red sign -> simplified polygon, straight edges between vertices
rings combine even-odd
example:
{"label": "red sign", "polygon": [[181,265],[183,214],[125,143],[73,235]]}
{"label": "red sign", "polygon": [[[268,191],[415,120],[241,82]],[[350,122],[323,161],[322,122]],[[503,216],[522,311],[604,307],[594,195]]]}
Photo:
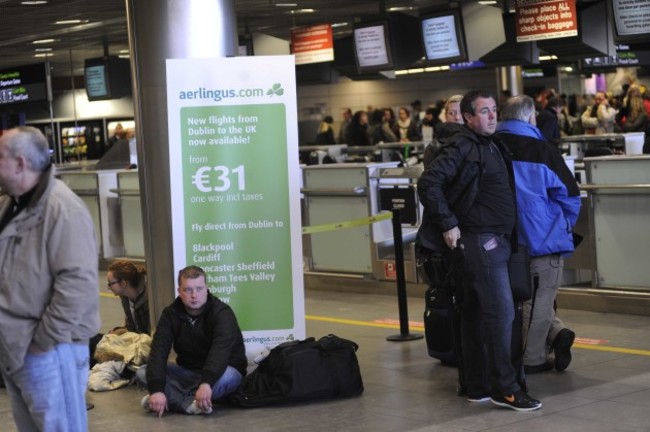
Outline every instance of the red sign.
{"label": "red sign", "polygon": [[332,30],[330,24],[323,24],[309,27],[295,28],[291,30],[291,51],[295,56],[297,65],[332,61],[334,59],[333,40]]}
{"label": "red sign", "polygon": [[384,277],[387,279],[396,279],[396,266],[395,262],[385,262],[384,265]]}
{"label": "red sign", "polygon": [[517,42],[526,42],[536,40],[540,40],[575,36],[578,34],[576,5],[574,0],[516,0],[515,4],[516,14],[516,24]]}

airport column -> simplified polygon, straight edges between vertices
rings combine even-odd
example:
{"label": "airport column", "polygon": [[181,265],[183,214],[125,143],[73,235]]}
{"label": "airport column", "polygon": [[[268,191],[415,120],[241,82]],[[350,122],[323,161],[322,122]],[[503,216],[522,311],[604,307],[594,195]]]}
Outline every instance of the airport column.
{"label": "airport column", "polygon": [[126,0],[129,40],[130,45],[138,162],[146,261],[148,276],[150,312],[152,320],[157,321],[164,307],[173,301],[176,282],[175,270],[173,266],[171,216],[174,206],[170,199],[170,163],[181,163],[169,160],[167,116],[166,59],[207,58],[234,56],[237,51],[237,29],[234,0]]}
{"label": "airport column", "polygon": [[497,80],[498,78],[497,87],[499,93],[504,90],[509,90],[512,96],[521,95],[523,94],[523,79],[520,66],[497,67]]}

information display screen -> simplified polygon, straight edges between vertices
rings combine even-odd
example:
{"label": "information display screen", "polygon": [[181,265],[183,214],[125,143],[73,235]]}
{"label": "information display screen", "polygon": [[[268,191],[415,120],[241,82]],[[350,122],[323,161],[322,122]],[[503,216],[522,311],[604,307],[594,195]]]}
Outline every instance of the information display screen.
{"label": "information display screen", "polygon": [[611,9],[613,13],[616,34],[615,38],[617,42],[628,42],[645,40],[650,41],[650,1],[636,0],[611,0]]}
{"label": "information display screen", "polygon": [[107,65],[102,63],[103,64],[87,64],[85,68],[85,74],[86,90],[89,101],[108,99],[110,98],[110,92],[107,69]]}
{"label": "information display screen", "polygon": [[422,44],[424,48],[425,59],[430,63],[445,64],[461,62],[467,61],[462,24],[459,10],[446,10],[423,15],[420,21],[421,27]]}
{"label": "information display screen", "polygon": [[359,71],[369,71],[388,70],[393,69],[392,55],[391,55],[387,23],[377,23],[373,24],[366,24],[360,25],[354,29],[354,36],[355,54]]}

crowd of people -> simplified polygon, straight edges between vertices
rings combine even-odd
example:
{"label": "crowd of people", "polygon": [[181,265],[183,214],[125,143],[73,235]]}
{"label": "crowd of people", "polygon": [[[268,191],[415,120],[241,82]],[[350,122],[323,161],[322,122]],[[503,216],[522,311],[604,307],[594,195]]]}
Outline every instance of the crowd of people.
{"label": "crowd of people", "polygon": [[[558,94],[552,89],[544,89],[534,96],[537,126],[547,140],[557,145],[562,137],[573,135],[639,132],[650,132],[650,91],[643,86],[634,84],[622,86],[620,93],[599,91],[592,95],[574,95]],[[360,110],[353,113],[350,108],[343,109],[338,134],[334,132],[333,120],[332,116],[326,116],[321,124],[316,139],[316,144],[347,144],[353,146],[364,146],[392,142],[422,141],[427,144],[440,138],[437,132],[441,124],[451,121],[462,124],[462,119],[459,113],[456,120],[450,120],[446,114],[448,99],[437,101],[423,111],[420,100],[413,101],[410,107],[400,107],[396,116],[393,108],[384,108]],[[499,108],[511,94],[507,90],[500,95]],[[650,144],[645,146],[646,152],[650,154]]]}

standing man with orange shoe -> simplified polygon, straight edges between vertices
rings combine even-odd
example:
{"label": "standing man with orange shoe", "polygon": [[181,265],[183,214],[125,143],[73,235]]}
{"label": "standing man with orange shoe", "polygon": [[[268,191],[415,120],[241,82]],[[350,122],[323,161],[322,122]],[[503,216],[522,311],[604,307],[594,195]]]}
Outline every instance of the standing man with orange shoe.
{"label": "standing man with orange shoe", "polygon": [[461,307],[461,329],[462,363],[469,402],[488,402],[519,411],[532,411],[541,408],[541,402],[530,397],[517,381],[517,373],[512,362],[512,331],[515,314],[507,264],[511,254],[511,246],[516,223],[516,205],[509,164],[503,157],[503,150],[491,139],[497,125],[497,109],[494,96],[482,91],[471,91],[463,97],[460,106],[466,129],[452,136],[427,168],[418,181],[418,193],[425,209],[422,225],[418,233],[418,245],[432,253],[447,254],[459,247],[464,255],[463,269],[456,269],[463,277],[463,297]]}

